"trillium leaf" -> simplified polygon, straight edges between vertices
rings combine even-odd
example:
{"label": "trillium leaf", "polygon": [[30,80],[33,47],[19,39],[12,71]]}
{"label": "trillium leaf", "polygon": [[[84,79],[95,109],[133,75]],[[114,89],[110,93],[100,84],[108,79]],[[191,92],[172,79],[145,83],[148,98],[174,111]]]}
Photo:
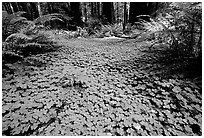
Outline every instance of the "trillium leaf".
{"label": "trillium leaf", "polygon": [[173,92],[177,93],[181,92],[181,88],[179,86],[175,86],[172,90]]}

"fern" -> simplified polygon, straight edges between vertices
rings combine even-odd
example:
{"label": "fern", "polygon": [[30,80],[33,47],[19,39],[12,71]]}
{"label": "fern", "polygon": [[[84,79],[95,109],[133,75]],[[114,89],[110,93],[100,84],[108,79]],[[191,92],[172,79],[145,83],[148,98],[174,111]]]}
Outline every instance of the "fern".
{"label": "fern", "polygon": [[24,57],[14,52],[10,51],[2,51],[2,60],[3,64],[9,63],[13,63],[19,60],[22,60],[23,58]]}
{"label": "fern", "polygon": [[6,38],[8,39],[5,40],[5,42],[9,42],[15,44],[24,44],[29,42],[32,41],[32,38],[24,34],[20,33],[16,33],[12,34]]}
{"label": "fern", "polygon": [[19,45],[20,53],[20,54],[24,56],[28,56],[30,55],[42,53],[46,52],[55,51],[58,47],[55,46],[51,44],[50,45],[46,44],[42,44],[33,42],[32,43],[28,43]]}
{"label": "fern", "polygon": [[57,20],[64,22],[65,21],[70,21],[71,19],[71,18],[65,15],[64,15],[57,13],[52,13],[54,14],[50,14],[44,15],[40,17],[39,17],[36,19],[34,21],[35,24],[45,24],[45,23],[50,21]]}
{"label": "fern", "polygon": [[[14,28],[19,28],[19,25],[23,24],[21,23],[27,20],[24,16],[23,18],[22,15],[26,12],[22,12],[22,11],[11,14],[9,14],[5,11],[3,11],[2,14],[2,33],[3,37],[9,36],[10,34],[15,33],[18,31]],[[21,22],[20,23],[20,24],[17,23]]]}
{"label": "fern", "polygon": [[19,30],[18,32],[21,33],[28,35],[30,35],[36,32],[35,31],[36,26],[34,22],[32,21],[24,21],[24,24],[21,26],[24,26],[20,29]]}
{"label": "fern", "polygon": [[40,17],[33,21],[29,21],[24,17],[21,16],[26,12],[17,12],[12,14],[8,14],[5,10],[2,13],[2,19],[3,19],[2,23],[3,27],[2,31],[3,37],[3,41],[6,40],[3,43],[3,63],[11,62],[12,63],[18,60],[22,59],[22,57],[28,56],[32,54],[45,53],[43,52],[53,51],[57,49],[58,48],[53,41],[54,37],[52,34],[47,31],[43,24],[48,21],[55,20],[66,21],[70,19],[70,18],[61,14],[50,14]]}

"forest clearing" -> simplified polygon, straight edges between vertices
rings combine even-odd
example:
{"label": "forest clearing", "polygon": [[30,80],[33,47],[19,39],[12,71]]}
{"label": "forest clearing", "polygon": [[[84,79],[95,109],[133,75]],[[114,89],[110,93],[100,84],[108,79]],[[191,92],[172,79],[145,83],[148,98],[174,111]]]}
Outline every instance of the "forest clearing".
{"label": "forest clearing", "polygon": [[[3,35],[2,64],[2,135],[7,136],[202,136],[202,63],[201,42],[202,30],[200,27],[202,21],[200,16],[202,8],[200,3],[168,3],[167,5],[141,2],[138,4],[145,5],[151,5],[154,12],[160,8],[173,9],[164,19],[168,18],[170,13],[176,10],[171,7],[181,8],[178,10],[183,10],[184,14],[179,13],[178,19],[182,21],[166,25],[163,21],[155,19],[162,16],[156,15],[152,18],[141,20],[139,25],[131,24],[132,20],[130,16],[125,14],[116,16],[122,18],[122,21],[117,23],[116,19],[109,20],[108,16],[106,20],[90,20],[89,16],[99,17],[101,9],[103,11],[104,2],[96,2],[66,2],[68,8],[80,6],[83,13],[79,16],[85,17],[87,21],[94,21],[83,27],[75,23],[79,18],[74,16],[68,20],[72,23],[69,30],[61,28],[53,28],[57,25],[62,25],[56,22],[62,20],[68,22],[62,12],[64,3],[62,3],[60,12],[57,13],[54,9],[61,4],[48,2],[40,3],[35,3],[3,2],[4,9],[2,17],[3,22],[2,37]],[[15,8],[24,7],[36,7],[39,18],[32,14],[33,19],[28,20],[22,13],[9,11],[9,7]],[[118,3],[114,2],[106,2],[114,8],[136,13],[137,12],[131,9],[131,3],[122,2]],[[172,28],[177,26],[179,24],[179,32],[175,32]],[[79,11],[75,11],[74,15],[78,16]],[[188,7],[188,13],[182,9]],[[53,12],[54,13],[50,13],[50,5]],[[47,12],[48,9],[49,14],[42,14]],[[38,7],[41,6],[40,13]],[[187,23],[190,27],[185,27]],[[103,16],[107,14],[102,12]]]}

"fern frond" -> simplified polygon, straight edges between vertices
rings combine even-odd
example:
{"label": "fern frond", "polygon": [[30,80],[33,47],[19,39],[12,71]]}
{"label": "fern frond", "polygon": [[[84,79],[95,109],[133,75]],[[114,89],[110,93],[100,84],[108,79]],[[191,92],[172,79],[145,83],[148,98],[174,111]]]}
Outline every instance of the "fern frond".
{"label": "fern frond", "polygon": [[9,14],[5,11],[3,11],[2,14],[2,31],[3,39],[4,39],[11,34],[16,33],[24,26],[21,26],[25,23],[22,23],[27,21],[28,20],[24,17],[21,16],[25,13],[27,12],[20,11],[12,14]]}
{"label": "fern frond", "polygon": [[57,13],[52,13],[54,14],[50,14],[44,15],[42,16],[37,18],[37,19],[34,20],[35,24],[44,24],[44,23],[49,21],[56,20],[62,21],[62,22],[71,20],[71,18],[65,15],[64,15]]}
{"label": "fern frond", "polygon": [[32,38],[24,34],[20,33],[16,33],[12,34],[6,38],[5,42],[8,42],[16,44],[21,44],[29,42],[33,39]]}
{"label": "fern frond", "polygon": [[14,24],[16,20],[17,21],[22,20],[28,20],[24,17],[21,16],[27,12],[22,11],[16,12],[12,14],[9,14],[5,11],[2,12],[2,17],[3,19],[7,19],[9,23],[10,24]]}
{"label": "fern frond", "polygon": [[19,11],[12,14],[15,16],[21,16],[27,12],[24,11]]}
{"label": "fern frond", "polygon": [[18,32],[21,33],[28,35],[30,35],[36,32],[33,32],[35,28],[35,23],[32,21],[24,21],[23,23],[25,24],[22,24],[22,28],[20,28]]}
{"label": "fern frond", "polygon": [[57,49],[59,47],[52,45],[46,44],[42,44],[33,42],[32,43],[28,43],[19,45],[20,50],[22,55],[27,56],[31,54],[37,54],[46,52],[51,51],[53,51]]}
{"label": "fern frond", "polygon": [[22,22],[28,20],[24,17],[16,17],[10,20],[10,24],[14,24],[18,22]]}

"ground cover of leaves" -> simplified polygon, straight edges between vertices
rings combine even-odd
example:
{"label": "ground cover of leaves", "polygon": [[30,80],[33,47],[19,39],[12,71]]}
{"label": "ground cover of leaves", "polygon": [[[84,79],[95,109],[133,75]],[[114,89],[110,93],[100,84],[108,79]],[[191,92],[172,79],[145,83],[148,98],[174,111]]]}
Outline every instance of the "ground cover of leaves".
{"label": "ground cover of leaves", "polygon": [[27,58],[29,62],[19,62],[13,65],[14,74],[3,77],[2,86],[2,131],[3,135],[96,135],[120,136],[161,135],[202,135],[202,108],[201,89],[190,81],[178,78],[174,76],[165,78],[158,75],[155,70],[160,71],[162,65],[153,63],[155,56],[144,52],[146,43],[140,43],[117,40],[101,39],[87,39],[80,38],[68,40],[61,39],[59,44],[63,46],[56,52],[35,55]]}

